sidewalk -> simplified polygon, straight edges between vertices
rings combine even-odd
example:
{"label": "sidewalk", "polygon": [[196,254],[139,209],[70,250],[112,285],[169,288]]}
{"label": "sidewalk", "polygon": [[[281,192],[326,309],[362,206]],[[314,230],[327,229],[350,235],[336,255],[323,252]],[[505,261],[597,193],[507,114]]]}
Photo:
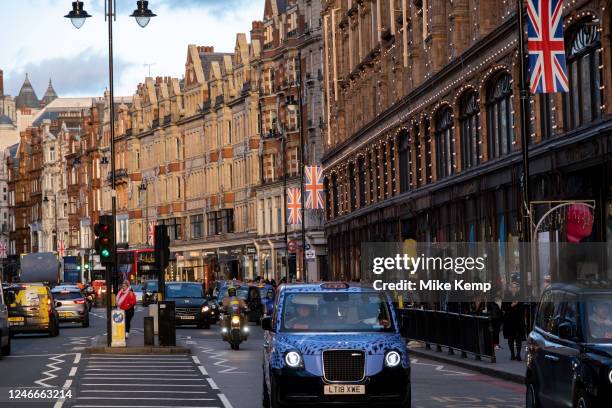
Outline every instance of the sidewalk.
{"label": "sidewalk", "polygon": [[411,341],[408,346],[412,356],[417,358],[421,357],[457,366],[482,373],[483,374],[524,385],[524,379],[526,368],[524,349],[521,354],[523,361],[519,362],[510,360],[510,353],[507,345],[502,345],[502,350],[496,350],[496,362],[492,363],[489,358],[483,357],[481,361],[476,360],[474,355],[468,354],[466,358],[463,358],[460,351],[455,350],[453,355],[448,355],[448,347],[442,347],[442,351],[438,352],[436,346],[432,344],[431,349],[426,349],[424,343]]}
{"label": "sidewalk", "polygon": [[177,337],[176,346],[172,347],[164,347],[158,346],[159,342],[157,334],[155,337],[154,346],[144,346],[144,334],[142,329],[133,329],[129,337],[126,341],[126,347],[107,347],[107,339],[105,334],[96,336],[92,341],[91,346],[84,351],[90,354],[191,354],[191,350]]}

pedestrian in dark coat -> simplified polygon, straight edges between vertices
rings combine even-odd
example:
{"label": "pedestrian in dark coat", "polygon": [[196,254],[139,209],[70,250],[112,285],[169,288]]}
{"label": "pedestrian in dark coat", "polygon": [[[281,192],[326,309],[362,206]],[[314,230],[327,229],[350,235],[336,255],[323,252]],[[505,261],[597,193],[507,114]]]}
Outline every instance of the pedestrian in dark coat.
{"label": "pedestrian in dark coat", "polygon": [[503,319],[503,336],[507,339],[511,354],[511,360],[521,361],[521,351],[522,343],[525,339],[525,313],[524,304],[521,300],[519,294],[520,288],[518,282],[512,282],[511,291],[504,296],[504,301],[502,305]]}

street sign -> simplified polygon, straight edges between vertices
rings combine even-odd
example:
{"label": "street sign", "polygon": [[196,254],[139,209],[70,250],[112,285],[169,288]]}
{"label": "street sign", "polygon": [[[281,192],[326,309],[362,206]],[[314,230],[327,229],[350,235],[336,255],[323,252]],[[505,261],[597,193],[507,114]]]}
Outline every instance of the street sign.
{"label": "street sign", "polygon": [[315,250],[309,249],[305,251],[305,259],[316,259],[316,254]]}
{"label": "street sign", "polygon": [[305,246],[305,250],[307,251],[311,249],[311,245],[308,243],[306,243]]}
{"label": "street sign", "polygon": [[287,245],[287,249],[289,253],[295,253],[297,249],[298,245],[296,241],[294,240],[290,240]]}

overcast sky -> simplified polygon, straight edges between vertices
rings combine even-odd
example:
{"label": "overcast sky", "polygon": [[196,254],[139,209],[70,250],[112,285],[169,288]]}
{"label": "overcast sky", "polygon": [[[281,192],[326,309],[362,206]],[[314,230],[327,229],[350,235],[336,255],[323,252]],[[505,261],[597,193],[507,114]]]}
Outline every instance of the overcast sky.
{"label": "overcast sky", "polygon": [[[108,85],[108,55],[107,26],[104,20],[104,0],[84,0],[84,7],[93,17],[88,19],[83,27],[77,31],[64,16],[71,8],[71,0],[0,0],[0,69],[4,70],[5,84],[5,93],[16,96],[27,72],[39,98],[43,96],[50,77],[59,96],[101,96]],[[151,76],[170,76],[183,78],[188,44],[213,45],[216,51],[233,52],[236,33],[243,32],[248,34],[253,20],[262,20],[264,0],[149,0],[149,8],[157,15],[144,30],[129,16],[136,6],[136,0],[116,0],[118,10],[114,30],[115,95],[132,95],[138,83],[142,82],[149,72],[147,64],[151,64]]]}

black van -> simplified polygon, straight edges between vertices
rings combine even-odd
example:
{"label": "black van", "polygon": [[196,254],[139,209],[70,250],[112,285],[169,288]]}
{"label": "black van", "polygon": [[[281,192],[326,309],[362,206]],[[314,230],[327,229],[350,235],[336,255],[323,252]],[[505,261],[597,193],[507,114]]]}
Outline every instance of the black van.
{"label": "black van", "polygon": [[3,288],[0,282],[0,355],[5,356],[10,355],[11,351],[10,328],[8,318],[8,308],[4,300]]}
{"label": "black van", "polygon": [[609,406],[612,396],[612,282],[595,282],[574,284],[554,284],[545,290],[540,301],[533,329],[529,336],[527,343],[526,401],[526,407],[575,407],[584,408]]}

